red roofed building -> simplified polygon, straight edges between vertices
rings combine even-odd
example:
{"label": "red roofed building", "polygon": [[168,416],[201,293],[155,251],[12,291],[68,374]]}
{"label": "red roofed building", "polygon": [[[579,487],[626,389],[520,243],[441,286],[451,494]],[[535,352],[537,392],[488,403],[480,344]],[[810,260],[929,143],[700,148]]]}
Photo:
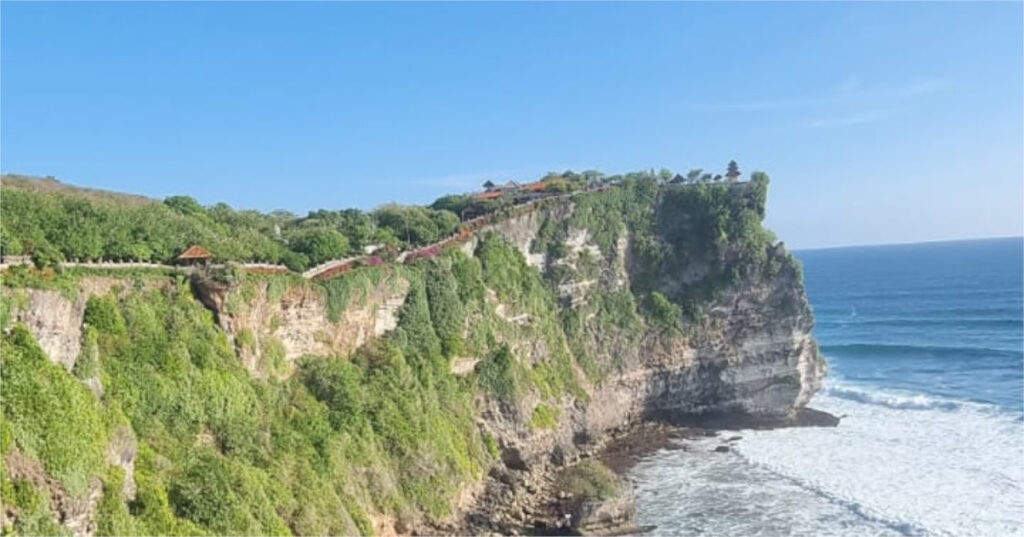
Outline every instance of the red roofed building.
{"label": "red roofed building", "polygon": [[209,251],[202,247],[197,245],[192,245],[176,258],[181,264],[187,264],[191,265],[207,263],[213,259],[213,255]]}

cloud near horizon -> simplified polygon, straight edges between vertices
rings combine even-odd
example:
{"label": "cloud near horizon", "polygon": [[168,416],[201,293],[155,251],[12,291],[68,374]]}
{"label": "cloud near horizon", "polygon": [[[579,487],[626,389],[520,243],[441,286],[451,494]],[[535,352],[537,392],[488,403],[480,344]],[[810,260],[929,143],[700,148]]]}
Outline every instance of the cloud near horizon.
{"label": "cloud near horizon", "polygon": [[922,78],[910,80],[897,85],[881,86],[865,86],[860,77],[852,76],[844,80],[835,91],[804,97],[697,104],[688,107],[693,110],[764,112],[791,110],[795,112],[817,110],[813,118],[796,122],[797,127],[819,129],[852,126],[879,122],[897,115],[897,109],[907,105],[910,100],[941,91],[950,85],[947,81],[937,78]]}
{"label": "cloud near horizon", "polygon": [[860,125],[874,123],[885,120],[891,117],[892,113],[876,110],[852,115],[824,117],[814,119],[803,122],[800,126],[807,128],[819,129]]}

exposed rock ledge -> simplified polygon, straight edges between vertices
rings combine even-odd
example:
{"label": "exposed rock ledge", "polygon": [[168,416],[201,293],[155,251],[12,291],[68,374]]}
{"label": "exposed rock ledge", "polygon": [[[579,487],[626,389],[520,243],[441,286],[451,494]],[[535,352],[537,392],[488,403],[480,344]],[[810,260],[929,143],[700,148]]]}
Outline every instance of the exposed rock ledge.
{"label": "exposed rock ledge", "polygon": [[580,462],[597,458],[618,476],[623,476],[642,458],[661,449],[687,449],[675,441],[722,435],[724,448],[741,437],[720,433],[740,429],[758,429],[805,426],[837,426],[839,419],[825,412],[812,409],[801,409],[796,421],[759,418],[755,416],[709,416],[689,420],[690,425],[685,426],[657,421],[645,421],[615,433],[599,444],[581,451],[579,459],[566,462],[568,466],[540,465],[529,468],[513,469],[503,464],[493,468],[473,510],[461,520],[452,524],[419,528],[417,533],[437,535],[637,535],[649,532],[657,533],[656,528],[637,525],[635,519],[635,496],[630,482],[623,478],[615,495],[604,499],[576,498],[560,489],[558,476]]}

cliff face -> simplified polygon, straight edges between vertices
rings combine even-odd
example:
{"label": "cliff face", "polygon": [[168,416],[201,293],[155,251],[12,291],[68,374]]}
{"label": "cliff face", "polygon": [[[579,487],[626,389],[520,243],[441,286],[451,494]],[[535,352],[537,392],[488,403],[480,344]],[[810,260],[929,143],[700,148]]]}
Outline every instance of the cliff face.
{"label": "cliff face", "polygon": [[[766,262],[779,264],[780,270],[772,276],[753,272],[730,286],[705,305],[699,317],[682,320],[674,329],[599,324],[584,326],[583,345],[596,362],[607,365],[604,375],[587,383],[587,399],[564,398],[559,426],[543,431],[530,430],[527,423],[536,400],[522,399],[518,408],[504,410],[497,404],[490,408],[488,424],[509,451],[506,461],[523,468],[533,462],[543,465],[573,458],[614,431],[648,418],[682,421],[698,420],[703,416],[733,416],[751,423],[779,425],[789,423],[820,387],[826,368],[812,335],[813,316],[806,299],[799,267],[792,262],[781,243],[768,249]],[[564,310],[577,313],[588,322],[603,314],[594,303],[611,294],[629,293],[640,270],[630,256],[633,246],[629,228],[622,228],[613,238],[613,248],[603,252],[588,230],[574,226],[575,203],[569,202],[506,220],[490,229],[518,248],[530,264],[549,274],[563,267],[572,273],[554,286]],[[709,272],[706,259],[665,266],[656,276],[658,288],[673,288],[684,279]],[[565,251],[558,258],[535,251],[539,231],[546,225],[563,226]],[[582,257],[599,265],[597,271],[579,271]],[[520,358],[528,359],[530,352],[520,352]]]}
{"label": "cliff face", "polygon": [[346,290],[346,296],[334,300],[341,302],[333,320],[328,316],[328,301],[332,300],[330,292],[308,282],[294,281],[289,284],[250,281],[239,286],[223,285],[210,278],[194,278],[193,288],[204,304],[213,311],[220,325],[232,338],[243,365],[256,378],[264,379],[269,377],[286,378],[295,370],[297,359],[306,356],[346,356],[368,342],[389,332],[397,326],[397,312],[406,299],[409,283],[398,274],[389,272],[381,275],[379,281],[360,280],[361,285]]}
{"label": "cliff face", "polygon": [[[106,416],[94,466],[71,472],[27,420],[5,430],[4,460],[39,459],[58,489],[83,475],[102,476],[106,493],[98,504],[96,486],[71,495],[94,506],[84,517],[121,532],[308,533],[405,533],[419,528],[454,531],[512,527],[527,521],[515,498],[542,490],[544,475],[598,449],[611,434],[649,418],[682,422],[720,415],[765,424],[790,423],[819,387],[826,370],[812,336],[813,319],[796,262],[762,228],[765,185],[672,187],[637,184],[606,192],[550,201],[500,218],[455,252],[411,265],[364,268],[321,284],[274,276],[231,282],[80,278],[74,296],[50,290],[18,289],[9,292],[10,324],[23,323],[47,357],[87,387]],[[231,501],[208,503],[191,492],[217,486]],[[33,346],[14,336],[5,346],[29,357]],[[137,513],[163,504],[161,517],[128,515],[128,502]],[[26,520],[26,506],[5,510],[6,519]],[[21,416],[17,400],[5,403],[5,417]],[[92,534],[98,524],[75,524],[76,534]],[[136,480],[138,452],[146,475]]]}

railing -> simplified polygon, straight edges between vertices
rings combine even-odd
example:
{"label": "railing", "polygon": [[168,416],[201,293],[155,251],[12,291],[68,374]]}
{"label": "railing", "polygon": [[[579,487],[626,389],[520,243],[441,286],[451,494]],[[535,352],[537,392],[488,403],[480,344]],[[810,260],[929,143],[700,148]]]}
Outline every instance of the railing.
{"label": "railing", "polygon": [[31,256],[2,256],[0,259],[0,267],[5,268],[10,266],[25,265],[32,263]]}
{"label": "railing", "polygon": [[309,279],[314,278],[322,273],[356,261],[367,256],[355,256],[346,258],[328,261],[309,269],[302,273],[302,277]]}

